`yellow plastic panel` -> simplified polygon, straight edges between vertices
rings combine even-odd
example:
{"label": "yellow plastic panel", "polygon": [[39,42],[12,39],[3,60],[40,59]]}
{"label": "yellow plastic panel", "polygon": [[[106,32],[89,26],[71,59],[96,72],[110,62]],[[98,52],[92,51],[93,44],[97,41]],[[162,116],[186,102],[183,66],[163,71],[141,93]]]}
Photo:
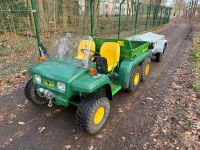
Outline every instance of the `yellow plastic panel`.
{"label": "yellow plastic panel", "polygon": [[119,61],[120,55],[120,47],[119,43],[111,42],[106,42],[104,43],[103,43],[100,50],[100,54],[101,56],[106,58],[107,60],[108,68],[108,72],[112,71],[112,69],[116,67]]}

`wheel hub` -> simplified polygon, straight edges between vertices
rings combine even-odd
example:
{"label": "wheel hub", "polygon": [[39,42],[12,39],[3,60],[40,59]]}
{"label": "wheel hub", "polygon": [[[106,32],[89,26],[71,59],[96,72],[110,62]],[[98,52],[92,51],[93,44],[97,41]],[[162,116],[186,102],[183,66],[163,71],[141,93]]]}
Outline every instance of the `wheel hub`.
{"label": "wheel hub", "polygon": [[145,68],[145,74],[148,75],[149,74],[150,66],[148,63]]}
{"label": "wheel hub", "polygon": [[140,78],[140,74],[137,72],[134,77],[134,85],[138,85]]}
{"label": "wheel hub", "polygon": [[94,124],[98,125],[96,124],[98,124],[102,121],[103,117],[104,117],[105,111],[104,107],[99,107],[96,111],[94,117]]}

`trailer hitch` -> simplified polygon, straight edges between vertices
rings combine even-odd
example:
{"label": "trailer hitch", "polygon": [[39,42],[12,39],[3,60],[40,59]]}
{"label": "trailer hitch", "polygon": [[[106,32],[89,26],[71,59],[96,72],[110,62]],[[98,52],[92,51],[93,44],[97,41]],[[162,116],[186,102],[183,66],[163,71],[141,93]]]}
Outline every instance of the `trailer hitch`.
{"label": "trailer hitch", "polygon": [[52,107],[53,105],[52,101],[55,97],[55,94],[52,92],[48,90],[42,88],[38,88],[40,89],[37,89],[37,92],[40,97],[45,98],[48,100],[49,100],[48,105],[48,107]]}
{"label": "trailer hitch", "polygon": [[50,109],[53,105],[52,100],[49,100],[48,107],[50,107]]}

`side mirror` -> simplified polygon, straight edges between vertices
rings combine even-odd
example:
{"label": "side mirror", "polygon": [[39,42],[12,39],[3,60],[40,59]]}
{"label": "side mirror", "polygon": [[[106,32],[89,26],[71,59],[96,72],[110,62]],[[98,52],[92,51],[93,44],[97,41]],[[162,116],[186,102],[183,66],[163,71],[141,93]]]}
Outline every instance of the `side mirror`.
{"label": "side mirror", "polygon": [[107,59],[103,57],[98,56],[94,57],[96,58],[96,68],[98,73],[101,74],[107,74],[108,72],[108,70]]}

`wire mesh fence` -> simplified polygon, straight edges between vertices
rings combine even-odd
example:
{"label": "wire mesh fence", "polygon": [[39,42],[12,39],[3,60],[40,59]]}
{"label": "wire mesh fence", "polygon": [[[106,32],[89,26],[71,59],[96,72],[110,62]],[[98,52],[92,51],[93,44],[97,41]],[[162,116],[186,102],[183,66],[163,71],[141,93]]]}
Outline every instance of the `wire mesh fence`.
{"label": "wire mesh fence", "polygon": [[129,0],[32,0],[36,2],[36,9],[37,10],[32,10],[31,0],[3,0],[0,4],[0,71],[1,69],[0,79],[13,74],[25,69],[29,66],[37,61],[38,52],[37,47],[33,14],[36,11],[41,39],[46,47],[48,48],[49,41],[52,34],[60,32],[70,32],[85,35],[93,34],[93,36],[100,37],[112,37],[119,38],[127,37],[169,22],[171,8],[163,6],[152,5],[152,4],[135,3]]}

